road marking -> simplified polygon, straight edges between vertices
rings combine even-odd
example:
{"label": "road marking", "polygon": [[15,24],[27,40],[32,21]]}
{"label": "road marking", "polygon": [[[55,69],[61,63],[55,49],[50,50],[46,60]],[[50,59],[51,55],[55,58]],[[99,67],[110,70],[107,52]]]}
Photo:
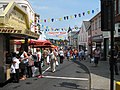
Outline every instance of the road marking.
{"label": "road marking", "polygon": [[58,79],[62,79],[75,80],[81,80],[85,81],[89,79],[87,78],[78,78],[66,77],[62,77],[50,76],[42,76],[45,78],[49,78]]}
{"label": "road marking", "polygon": [[50,69],[50,65],[46,70],[41,73],[43,74]]}

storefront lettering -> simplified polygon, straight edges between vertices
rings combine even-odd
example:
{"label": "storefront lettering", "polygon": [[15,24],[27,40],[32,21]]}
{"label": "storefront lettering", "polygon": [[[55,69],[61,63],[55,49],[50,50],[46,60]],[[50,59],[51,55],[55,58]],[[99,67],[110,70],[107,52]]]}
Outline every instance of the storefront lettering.
{"label": "storefront lettering", "polygon": [[22,30],[17,30],[4,28],[0,28],[0,33],[22,33]]}

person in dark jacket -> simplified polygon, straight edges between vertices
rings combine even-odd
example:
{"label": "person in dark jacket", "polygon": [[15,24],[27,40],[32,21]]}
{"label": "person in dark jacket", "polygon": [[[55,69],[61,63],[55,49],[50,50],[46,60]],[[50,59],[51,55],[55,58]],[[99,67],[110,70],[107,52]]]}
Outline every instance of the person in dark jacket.
{"label": "person in dark jacket", "polygon": [[[113,63],[113,64],[114,68],[113,66],[115,73],[115,75],[119,75],[118,70],[117,60],[118,56],[118,50],[117,46],[114,46],[113,55],[113,59],[114,61],[112,63],[111,58],[110,56],[109,60],[110,64]],[[111,50],[109,53],[109,57],[111,54]]]}

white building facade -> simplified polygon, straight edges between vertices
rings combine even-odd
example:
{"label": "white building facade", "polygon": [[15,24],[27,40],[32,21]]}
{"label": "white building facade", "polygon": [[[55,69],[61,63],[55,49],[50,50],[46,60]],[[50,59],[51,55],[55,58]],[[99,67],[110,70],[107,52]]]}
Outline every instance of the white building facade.
{"label": "white building facade", "polygon": [[83,21],[81,27],[81,28],[78,35],[78,42],[79,50],[82,49],[87,49],[88,47],[88,34],[87,30],[90,26],[90,25],[89,21]]}
{"label": "white building facade", "polygon": [[38,33],[39,33],[40,27],[40,25],[38,25],[39,23],[40,16],[37,14],[36,14],[28,0],[0,0],[0,12],[2,12],[8,4],[9,2],[13,1],[17,3],[19,5],[28,13],[29,20],[31,28],[31,31]]}

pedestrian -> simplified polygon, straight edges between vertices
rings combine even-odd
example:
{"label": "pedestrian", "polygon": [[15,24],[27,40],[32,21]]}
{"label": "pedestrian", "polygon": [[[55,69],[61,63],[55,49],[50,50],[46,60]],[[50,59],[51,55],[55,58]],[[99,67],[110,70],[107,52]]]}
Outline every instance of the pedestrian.
{"label": "pedestrian", "polygon": [[12,54],[12,58],[13,56],[12,60],[13,64],[12,65],[14,66],[12,66],[14,69],[15,70],[13,76],[13,82],[18,83],[19,83],[19,65],[20,63],[19,58],[19,54],[18,56],[15,52],[13,53]]}
{"label": "pedestrian", "polygon": [[58,56],[58,52],[56,48],[54,51],[55,53],[56,61],[56,65],[57,67],[59,65],[58,58],[59,60]]}
{"label": "pedestrian", "polygon": [[61,47],[59,52],[60,60],[60,64],[64,63],[63,62],[64,57],[64,53]]}
{"label": "pedestrian", "polygon": [[81,52],[81,48],[78,53],[78,59],[81,60],[82,56]]}
{"label": "pedestrian", "polygon": [[54,50],[54,48],[50,48],[50,52],[49,57],[50,55],[50,61],[51,71],[54,72],[56,71],[56,58]]}
{"label": "pedestrian", "polygon": [[20,53],[22,53],[20,56],[20,66],[21,76],[22,76],[20,80],[26,80],[27,76],[27,72],[28,60],[28,56],[26,50],[25,52],[23,48]]}
{"label": "pedestrian", "polygon": [[70,58],[70,50],[68,48],[67,55],[67,59],[69,62]]}
{"label": "pedestrian", "polygon": [[43,77],[42,74],[42,64],[41,66],[42,60],[42,55],[40,49],[41,48],[38,48],[36,49],[37,53],[37,61],[36,62],[38,63],[39,73],[38,78],[42,78]]}
{"label": "pedestrian", "polygon": [[81,51],[81,60],[85,60],[85,52],[82,48]]}
{"label": "pedestrian", "polygon": [[[117,62],[118,56],[118,50],[117,46],[114,46],[113,53],[113,60],[115,61],[111,61],[111,56],[110,58],[111,52],[109,52],[109,63],[112,64],[113,64],[113,68],[115,72],[115,75],[119,75],[118,70],[118,66]],[[111,71],[111,68],[110,69]]]}
{"label": "pedestrian", "polygon": [[94,61],[95,67],[97,67],[100,59],[100,55],[101,53],[99,47],[97,47],[94,51],[93,55],[94,53]]}
{"label": "pedestrian", "polygon": [[32,72],[32,67],[34,66],[34,62],[32,58],[32,56],[29,52],[28,55],[28,64],[27,69],[28,73],[27,71],[29,79],[31,76],[32,78],[33,73]]}

